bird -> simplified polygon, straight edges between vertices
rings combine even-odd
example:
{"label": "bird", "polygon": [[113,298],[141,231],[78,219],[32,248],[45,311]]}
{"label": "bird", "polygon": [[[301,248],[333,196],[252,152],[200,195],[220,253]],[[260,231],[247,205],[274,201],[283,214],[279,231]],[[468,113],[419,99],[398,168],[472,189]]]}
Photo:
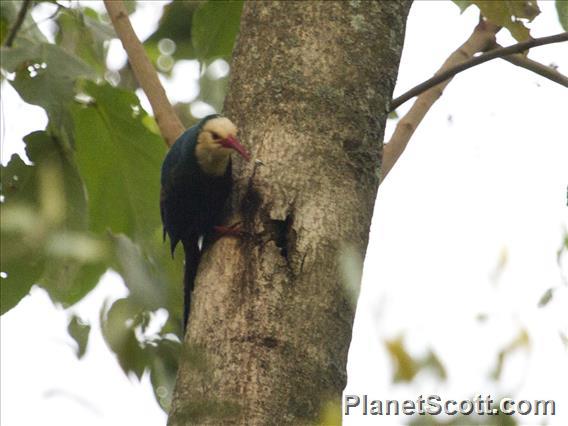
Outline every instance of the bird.
{"label": "bird", "polygon": [[212,114],[203,118],[194,126],[186,130],[173,144],[164,159],[161,170],[160,210],[163,227],[163,239],[169,236],[171,254],[173,259],[176,246],[181,241],[185,254],[184,279],[184,305],[183,328],[187,328],[194,282],[203,247],[198,243],[207,241],[215,233],[216,227],[219,232],[230,232],[232,227],[221,227],[227,200],[232,190],[231,153],[236,152],[248,162],[250,155],[237,138],[238,129],[231,120],[219,114]]}

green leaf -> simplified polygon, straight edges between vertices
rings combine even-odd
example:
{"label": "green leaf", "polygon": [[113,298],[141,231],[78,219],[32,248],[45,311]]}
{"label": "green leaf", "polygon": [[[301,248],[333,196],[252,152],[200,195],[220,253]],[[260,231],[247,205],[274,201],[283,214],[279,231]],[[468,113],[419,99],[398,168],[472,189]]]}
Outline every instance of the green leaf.
{"label": "green leaf", "polygon": [[[47,41],[45,37],[39,29],[32,16],[31,17],[30,9],[26,15],[14,42],[14,46],[18,46],[22,41],[45,42]],[[0,3],[0,20],[4,22],[5,29],[6,35],[16,20],[21,8],[23,1],[8,1],[2,0]],[[3,45],[4,41],[4,37],[3,36],[0,44]]]}
{"label": "green leaf", "polygon": [[4,200],[0,207],[2,214],[2,271],[8,275],[2,281],[2,312],[8,310],[27,294],[33,284],[37,283],[46,289],[53,301],[68,306],[78,301],[92,289],[106,268],[102,262],[106,255],[106,248],[97,240],[85,233],[87,225],[87,205],[86,196],[81,179],[73,162],[72,153],[65,151],[58,140],[45,132],[34,132],[24,138],[27,155],[35,165],[27,167],[19,157],[13,156],[7,167],[2,167],[2,193]]}
{"label": "green leaf", "polygon": [[8,34],[9,29],[8,22],[4,17],[5,16],[0,16],[0,45],[3,45],[5,39]]}
{"label": "green leaf", "polygon": [[211,72],[207,71],[200,77],[199,84],[200,90],[198,99],[212,106],[217,112],[222,110],[228,83],[228,77],[216,78],[212,78]]}
{"label": "green leaf", "polygon": [[165,300],[165,306],[170,314],[168,321],[164,327],[176,335],[181,335],[181,331],[183,311],[183,303],[181,295],[183,294],[183,281],[184,261],[183,256],[176,256],[173,260],[167,248],[167,244],[164,243],[161,230],[157,230],[150,241],[146,241],[144,245],[144,252],[153,276],[154,281],[158,283],[161,294],[161,298]]}
{"label": "green leaf", "polygon": [[60,202],[63,214],[61,219],[64,223],[65,229],[84,230],[87,226],[87,205],[86,194],[71,151],[65,150],[60,141],[42,130],[28,135],[23,139],[26,144],[26,153],[28,157],[34,164],[36,173],[43,173],[38,179],[45,179],[35,191],[37,197],[41,197],[42,209],[47,210],[59,207],[48,205],[56,200]]}
{"label": "green leaf", "polygon": [[427,369],[436,375],[440,380],[447,380],[447,372],[440,360],[432,350],[429,350],[427,354],[420,358],[413,358],[405,348],[402,335],[396,338],[384,341],[386,348],[389,353],[394,364],[395,372],[393,378],[393,382],[409,382],[413,380],[420,370]]}
{"label": "green leaf", "polygon": [[126,0],[125,2],[124,0],[124,4],[128,14],[131,15],[136,11],[138,2],[135,0]]}
{"label": "green leaf", "polygon": [[29,291],[40,276],[43,270],[44,262],[35,238],[30,241],[22,241],[22,231],[31,227],[37,222],[37,215],[35,169],[27,165],[18,156],[13,155],[6,167],[1,167],[1,192],[4,200],[0,205],[0,222],[1,226],[0,251],[0,268],[3,274],[0,280],[0,314],[3,314],[15,306]]}
{"label": "green leaf", "polygon": [[447,380],[447,373],[445,368],[439,359],[433,351],[429,350],[428,354],[425,357],[421,362],[421,368],[425,368],[429,369],[434,372],[439,379],[443,380]]}
{"label": "green leaf", "polygon": [[32,73],[28,68],[29,66],[46,64],[46,67],[35,67],[37,76],[47,75],[57,81],[57,77],[73,80],[79,77],[95,77],[90,67],[77,57],[67,52],[59,46],[48,43],[39,43],[35,44],[27,42],[19,46],[10,48],[2,47],[2,68],[10,72],[17,72],[23,69],[28,70],[28,74]]}
{"label": "green leaf", "polygon": [[164,333],[173,333],[177,335],[181,334],[183,304],[181,296],[183,292],[182,280],[183,276],[183,256],[176,256],[173,260],[162,238],[162,231],[158,229],[148,240],[134,242],[124,235],[110,235],[113,251],[115,255],[113,268],[121,274],[130,292],[129,298],[142,309],[149,310],[154,310],[160,307],[165,307],[170,315],[164,327]]}
{"label": "green leaf", "polygon": [[86,63],[58,46],[46,43],[34,44],[24,43],[17,47],[1,49],[2,59],[2,68],[9,72],[15,72],[15,78],[10,82],[25,102],[43,107],[46,111],[50,120],[50,127],[63,138],[64,143],[70,146],[72,139],[72,124],[69,114],[69,107],[75,95],[75,81],[81,77],[95,78],[96,74]]}
{"label": "green leaf", "polygon": [[130,291],[130,297],[141,306],[148,310],[154,310],[164,305],[165,300],[162,283],[155,269],[151,269],[152,262],[142,254],[140,247],[135,244],[127,237],[123,235],[111,235],[111,239],[113,246],[115,256],[118,262],[118,270],[124,279],[126,284]]}
{"label": "green leaf", "polygon": [[386,348],[389,353],[394,364],[395,370],[393,378],[393,382],[410,382],[415,377],[419,370],[419,366],[418,364],[405,349],[402,336],[400,336],[394,339],[385,341]]}
{"label": "green leaf", "polygon": [[525,25],[522,20],[526,20],[530,22],[541,12],[535,0],[503,0],[499,1],[489,0],[472,0],[471,2],[479,7],[482,15],[495,24],[506,28],[510,31],[514,38],[521,42],[529,39],[530,35],[529,29]]}
{"label": "green leaf", "polygon": [[141,322],[143,313],[142,309],[128,298],[124,298],[116,300],[108,311],[102,313],[101,318],[103,336],[106,342],[117,357],[122,369],[127,373],[133,373],[140,379],[146,367],[151,363],[136,337],[135,329]]}
{"label": "green leaf", "polygon": [[517,0],[508,0],[506,4],[508,8],[510,17],[513,17],[517,19],[524,19],[532,22],[536,16],[538,16],[541,12],[539,8],[536,0],[525,0],[521,1]]}
{"label": "green leaf", "polygon": [[562,343],[567,350],[568,348],[568,336],[561,331],[559,331],[559,336]]}
{"label": "green leaf", "polygon": [[[43,255],[52,260],[46,264],[46,269],[40,283],[48,292],[53,301],[69,306],[83,298],[96,284],[101,275],[107,268],[102,262],[107,254],[107,249],[102,242],[85,233],[88,225],[86,193],[71,152],[65,151],[56,139],[43,132],[35,132],[25,138],[27,156],[39,167],[38,171],[42,176],[46,167],[53,167],[52,174],[43,177],[44,180],[50,179],[49,183],[41,186],[43,194],[42,209],[47,211],[60,209],[63,216],[58,227],[52,228],[43,243]],[[53,204],[53,208],[46,206],[47,202]],[[60,195],[56,195],[58,187],[61,191]]]}
{"label": "green leaf", "polygon": [[340,426],[343,424],[342,419],[342,408],[340,400],[333,399],[328,401],[321,405],[318,425],[336,426]]}
{"label": "green leaf", "polygon": [[199,7],[193,16],[192,27],[192,39],[194,48],[198,58],[204,61],[211,61],[218,58],[231,56],[236,37],[238,33],[243,3],[242,1],[207,1]]}
{"label": "green leaf", "polygon": [[472,1],[470,0],[453,0],[454,4],[455,4],[459,7],[460,11],[460,13],[463,13],[472,3]]}
{"label": "green leaf", "polygon": [[[0,242],[0,269],[3,275],[0,279],[0,315],[2,315],[17,305],[29,292],[32,286],[40,277],[44,269],[45,259],[38,249],[21,248],[21,239],[18,234],[4,232],[4,219],[9,213],[3,207],[1,217],[2,235]],[[23,213],[21,210],[13,213],[18,216]]]}
{"label": "green leaf", "polygon": [[520,21],[515,21],[504,25],[510,32],[513,37],[520,42],[528,40],[530,37],[530,30]]}
{"label": "green leaf", "polygon": [[388,114],[387,119],[398,119],[399,117],[399,116],[396,110],[394,111],[392,111]]}
{"label": "green leaf", "polygon": [[568,1],[564,0],[556,0],[556,9],[558,14],[558,18],[561,25],[564,30],[564,31],[568,31]]}
{"label": "green leaf", "polygon": [[145,48],[151,52],[150,56],[155,62],[159,55],[158,43],[164,38],[168,38],[174,42],[176,47],[172,56],[177,60],[182,59],[191,59],[195,58],[195,54],[192,42],[192,27],[193,15],[195,11],[199,6],[199,2],[174,1],[164,7],[163,14],[157,29],[144,43]]}
{"label": "green leaf", "polygon": [[497,358],[497,362],[495,367],[491,375],[494,380],[498,380],[501,376],[506,358],[511,354],[519,350],[526,350],[530,349],[530,338],[526,330],[527,329],[521,329],[515,338],[500,351]]}
{"label": "green leaf", "polygon": [[545,306],[552,300],[554,292],[554,288],[550,288],[546,290],[546,291],[541,297],[538,303],[538,307],[540,308]]}
{"label": "green leaf", "polygon": [[108,229],[115,233],[123,233],[135,240],[139,237],[148,236],[160,227],[159,207],[160,175],[161,162],[165,154],[165,146],[161,138],[149,131],[143,123],[143,119],[146,115],[134,94],[108,85],[98,86],[90,82],[85,83],[84,92],[95,100],[87,106],[76,106],[72,113],[75,124],[75,139],[77,163],[86,186],[89,199],[90,229],[100,234]]}
{"label": "green leaf", "polygon": [[62,257],[64,258],[50,258],[54,261],[47,263],[39,284],[46,290],[53,301],[61,304],[65,307],[69,307],[84,298],[97,284],[108,267],[105,262],[89,262],[83,263],[73,259]]}
{"label": "green leaf", "polygon": [[76,354],[79,359],[82,358],[86,351],[91,326],[74,314],[69,321],[67,330],[69,334],[77,344]]}
{"label": "green leaf", "polygon": [[58,16],[57,22],[59,29],[55,43],[70,53],[80,58],[93,68],[99,76],[104,76],[106,69],[106,50],[105,43],[109,40],[116,36],[110,25],[100,22],[98,15],[94,10],[88,8],[82,9],[67,9]]}
{"label": "green leaf", "polygon": [[169,412],[178,368],[178,362],[181,350],[181,343],[167,338],[163,338],[157,342],[157,346],[155,347],[150,370],[150,378],[156,398],[164,411]]}
{"label": "green leaf", "polygon": [[26,165],[20,157],[14,154],[10,159],[7,165],[0,167],[1,193],[4,199],[0,206],[10,205],[8,203],[17,202],[30,204],[35,204],[36,198],[36,189],[34,179],[34,170],[32,166]]}

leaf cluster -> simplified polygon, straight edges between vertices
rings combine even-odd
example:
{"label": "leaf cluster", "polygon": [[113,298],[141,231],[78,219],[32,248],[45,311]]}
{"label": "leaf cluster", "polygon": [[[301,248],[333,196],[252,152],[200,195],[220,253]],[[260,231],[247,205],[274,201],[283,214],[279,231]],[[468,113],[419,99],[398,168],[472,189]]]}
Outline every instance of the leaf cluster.
{"label": "leaf cluster", "polygon": [[[517,41],[521,42],[531,39],[530,28],[526,25],[532,21],[541,13],[536,0],[502,0],[498,1],[490,0],[453,0],[455,4],[459,7],[462,13],[470,6],[476,6],[484,18],[499,26],[506,28]],[[564,30],[568,32],[568,3],[564,0],[555,0],[556,7],[559,21]]]}
{"label": "leaf cluster", "polygon": [[[30,12],[26,16],[11,47],[1,47],[2,85],[10,84],[25,102],[41,107],[47,115],[48,125],[24,137],[26,157],[13,156],[1,168],[1,314],[15,307],[34,285],[44,289],[54,303],[69,311],[68,333],[76,343],[76,355],[81,358],[87,350],[91,325],[74,313],[73,305],[85,298],[109,269],[121,275],[129,291],[127,297],[101,305],[100,318],[104,338],[125,372],[139,378],[148,371],[161,407],[168,408],[178,363],[181,333],[182,255],[172,260],[163,242],[159,215],[160,169],[166,148],[154,120],[140,105],[128,64],[116,77],[106,64],[109,42],[116,36],[107,16],[91,8],[73,4],[68,7],[53,1],[34,2],[32,8],[52,8],[48,18],[54,25],[53,37],[40,31]],[[238,28],[242,1],[225,2],[173,2],[166,6],[158,28],[144,43],[148,55],[167,77],[179,60],[197,60],[202,68],[199,100],[220,109],[224,98],[226,76],[215,75],[213,62],[230,56]],[[0,40],[2,46],[22,6],[21,1],[1,1]],[[186,124],[191,124],[196,118],[186,113]],[[128,2],[132,14],[136,9],[136,2]],[[6,120],[21,119],[7,112]],[[188,112],[188,104],[177,107]]]}

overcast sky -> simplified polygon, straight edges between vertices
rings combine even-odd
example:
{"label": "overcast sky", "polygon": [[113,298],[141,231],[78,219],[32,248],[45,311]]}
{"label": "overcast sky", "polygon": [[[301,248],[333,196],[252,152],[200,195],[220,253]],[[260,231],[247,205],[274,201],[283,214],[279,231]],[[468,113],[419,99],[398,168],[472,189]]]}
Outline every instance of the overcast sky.
{"label": "overcast sky", "polygon": [[[370,399],[415,399],[420,395],[439,394],[442,398],[463,399],[479,394],[504,395],[519,399],[556,399],[557,413],[547,424],[568,425],[568,356],[558,333],[568,334],[568,292],[562,281],[556,254],[567,226],[568,148],[566,121],[567,89],[499,59],[458,75],[415,133],[411,144],[379,189],[348,366],[348,394],[368,394]],[[166,417],[155,401],[147,376],[140,382],[126,378],[101,338],[98,315],[102,300],[123,297],[127,291],[119,276],[109,271],[94,291],[71,310],[92,321],[93,329],[85,358],[77,362],[66,328],[70,313],[55,309],[44,291],[37,288],[1,320],[1,423],[5,426],[45,425],[165,425]],[[408,24],[396,95],[429,77],[468,36],[478,20],[474,8],[461,15],[454,3],[418,1],[413,5]],[[21,149],[21,137],[46,125],[44,110],[24,104],[9,86],[2,85],[2,162]],[[402,334],[410,354],[420,357],[431,349],[447,368],[448,380],[444,383],[424,371],[409,385],[392,385],[393,368],[382,341]],[[498,354],[524,328],[530,336],[530,349],[517,351],[507,360],[500,383],[488,380]],[[185,60],[166,87],[173,101],[179,93],[186,101],[199,68]],[[546,64],[555,63],[564,74],[568,74],[568,57],[565,44],[534,48],[529,56]],[[538,2],[543,12],[533,23],[533,37],[561,32],[553,2]],[[158,15],[154,1],[138,10],[133,24],[143,37],[152,32]],[[378,419],[354,415],[345,418],[345,425],[376,424]],[[542,309],[536,305],[548,288],[556,288],[552,302]],[[119,66],[124,59],[118,43],[113,45],[110,63]],[[383,416],[381,424],[401,425],[409,419]],[[542,424],[542,418],[526,417],[519,424]],[[498,41],[505,45],[515,42],[503,30]],[[501,258],[507,260],[501,274],[494,274]],[[410,106],[404,105],[398,112],[402,115]],[[386,133],[392,134],[392,120]]]}

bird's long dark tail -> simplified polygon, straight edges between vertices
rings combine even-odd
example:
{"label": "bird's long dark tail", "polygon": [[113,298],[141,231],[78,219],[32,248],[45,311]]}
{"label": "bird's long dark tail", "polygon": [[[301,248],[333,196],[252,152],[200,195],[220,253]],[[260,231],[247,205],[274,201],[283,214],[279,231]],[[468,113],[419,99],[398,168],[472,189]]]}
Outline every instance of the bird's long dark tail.
{"label": "bird's long dark tail", "polygon": [[183,321],[184,331],[186,329],[190,311],[191,303],[191,298],[194,286],[194,283],[200,258],[200,252],[197,238],[193,238],[186,241],[182,241],[184,247],[185,255],[184,280],[184,314]]}

